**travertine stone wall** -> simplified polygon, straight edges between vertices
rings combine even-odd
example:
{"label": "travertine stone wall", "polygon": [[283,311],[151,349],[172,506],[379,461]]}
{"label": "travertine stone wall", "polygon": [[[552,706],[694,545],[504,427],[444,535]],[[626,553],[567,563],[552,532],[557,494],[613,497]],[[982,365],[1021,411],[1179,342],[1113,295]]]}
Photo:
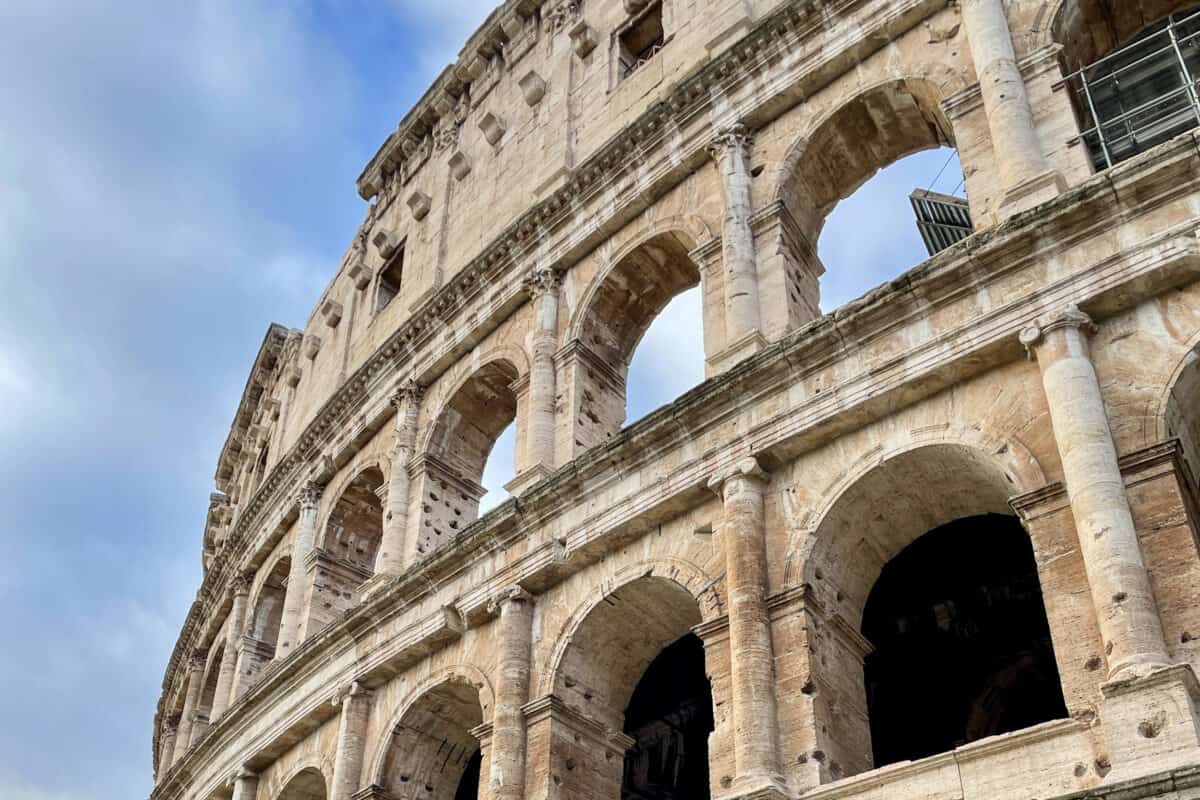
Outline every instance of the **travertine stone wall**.
{"label": "travertine stone wall", "polygon": [[[906,798],[1199,797],[1200,543],[1195,475],[1200,459],[1200,134],[1193,132],[1093,176],[1062,74],[1187,3],[946,0],[663,0],[663,46],[628,75],[619,62],[622,34],[648,7],[645,2],[511,0],[498,7],[366,166],[357,183],[369,210],[303,330],[269,327],[220,457],[203,540],[204,580],[168,665],[154,731],[155,800],[450,799],[476,751],[481,757],[480,797],[614,800],[621,795],[625,710],[644,671],[663,648],[690,632],[700,637],[714,705],[707,775],[712,798]],[[863,666],[872,646],[861,634],[864,606],[885,564],[933,527],[981,513],[1015,515],[1030,537],[1068,716],[876,770]],[[820,314],[821,263],[816,245],[828,213],[877,171],[909,153],[941,145],[957,147],[977,234],[838,310]],[[625,424],[629,360],[646,328],[674,295],[699,285],[706,382],[630,427]],[[516,429],[514,499],[479,517],[482,471],[501,430]]]}

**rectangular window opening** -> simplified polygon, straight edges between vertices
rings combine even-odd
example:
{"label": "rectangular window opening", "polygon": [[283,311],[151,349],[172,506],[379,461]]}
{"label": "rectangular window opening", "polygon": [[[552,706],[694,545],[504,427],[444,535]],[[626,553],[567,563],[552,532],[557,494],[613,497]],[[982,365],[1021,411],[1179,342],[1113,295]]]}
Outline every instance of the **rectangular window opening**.
{"label": "rectangular window opening", "polygon": [[663,47],[665,39],[661,1],[649,5],[635,16],[618,34],[620,70],[620,76],[622,80],[630,75],[655,56]]}
{"label": "rectangular window opening", "polygon": [[406,243],[402,242],[380,272],[378,280],[375,309],[377,313],[388,305],[399,293],[401,288]]}

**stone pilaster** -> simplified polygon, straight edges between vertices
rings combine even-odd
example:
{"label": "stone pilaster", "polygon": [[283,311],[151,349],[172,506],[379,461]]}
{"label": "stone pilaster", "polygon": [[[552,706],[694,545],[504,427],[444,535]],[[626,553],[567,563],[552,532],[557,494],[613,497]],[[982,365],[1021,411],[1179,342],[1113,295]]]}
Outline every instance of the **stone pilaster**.
{"label": "stone pilaster", "polygon": [[498,800],[523,800],[525,792],[527,729],[523,706],[529,701],[530,669],[532,633],[533,598],[520,587],[511,587],[493,602],[500,610],[499,631],[499,667],[497,675],[495,708],[492,723],[489,773],[485,777],[489,784],[490,796]]}
{"label": "stone pilaster", "polygon": [[514,495],[552,473],[556,465],[555,453],[556,368],[554,359],[557,346],[558,312],[561,277],[556,269],[542,268],[534,271],[526,280],[525,286],[534,303],[535,323],[530,339],[531,360],[530,364],[528,430],[526,441],[525,468],[507,487]]}
{"label": "stone pilaster", "polygon": [[1088,333],[1093,323],[1073,305],[1041,325],[1022,330],[1021,341],[1037,359],[1090,590],[1104,644],[1110,680],[1145,673],[1168,662],[1161,624],[1135,529],[1098,380],[1089,352]]}
{"label": "stone pilaster", "polygon": [[301,641],[304,621],[304,599],[306,595],[307,561],[315,542],[319,502],[324,487],[309,481],[300,490],[295,501],[300,509],[296,535],[293,542],[279,640],[276,657],[282,659],[295,650]]}
{"label": "stone pilaster", "polygon": [[762,332],[755,248],[751,219],[753,213],[749,154],[753,139],[745,126],[739,123],[720,131],[708,149],[715,160],[722,178],[725,212],[722,234],[727,350],[735,351],[727,361],[733,363],[761,348],[765,341]]}
{"label": "stone pilaster", "polygon": [[350,800],[358,792],[365,749],[365,740],[370,712],[372,693],[354,681],[343,693],[333,699],[333,704],[341,706],[338,736],[333,771],[330,800]]}
{"label": "stone pilaster", "polygon": [[963,0],[961,5],[963,22],[978,80],[994,154],[1003,191],[1000,214],[1003,219],[1056,196],[1065,186],[1062,176],[1050,168],[1044,156],[1035,125],[1026,85],[1017,64],[1003,0]]}
{"label": "stone pilaster", "polygon": [[185,693],[185,699],[175,741],[175,745],[172,757],[172,763],[178,762],[190,746],[205,665],[205,653],[197,651],[189,658],[188,667],[187,687]]}
{"label": "stone pilaster", "polygon": [[717,475],[709,484],[724,502],[724,517],[721,537],[725,557],[735,775],[729,796],[786,797],[781,785],[772,639],[767,599],[767,565],[764,497],[770,480],[755,458],[743,459],[730,473]]}
{"label": "stone pilaster", "polygon": [[414,381],[408,381],[395,392],[391,401],[396,410],[395,431],[395,441],[391,455],[391,472],[386,493],[383,535],[375,566],[376,576],[392,576],[400,574],[405,565],[404,560],[408,532],[410,479],[408,468],[415,443],[418,413],[424,389]]}
{"label": "stone pilaster", "polygon": [[215,722],[224,712],[234,699],[233,686],[236,679],[240,643],[244,629],[250,582],[249,576],[238,575],[233,578],[231,589],[232,600],[226,636],[226,642],[223,650],[214,697],[210,711],[210,721]]}
{"label": "stone pilaster", "polygon": [[232,786],[232,800],[256,800],[257,796],[259,779],[258,775],[242,766],[235,774],[231,782]]}

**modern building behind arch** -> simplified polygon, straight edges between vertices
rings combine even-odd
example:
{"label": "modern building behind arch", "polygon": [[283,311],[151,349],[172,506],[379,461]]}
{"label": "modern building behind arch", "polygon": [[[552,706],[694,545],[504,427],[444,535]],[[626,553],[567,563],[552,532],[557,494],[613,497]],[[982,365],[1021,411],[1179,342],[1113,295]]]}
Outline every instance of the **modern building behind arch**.
{"label": "modern building behind arch", "polygon": [[[836,0],[507,0],[487,18],[357,177],[366,215],[302,330],[269,326],[219,459],[203,540],[204,579],[168,664],[153,730],[154,800],[797,800],[1200,797],[1200,421],[1200,6],[1163,0]],[[819,311],[823,277],[840,269],[820,259],[816,244],[830,211],[882,168],[921,150],[955,148],[969,207],[921,218],[933,257],[828,314]],[[690,331],[704,354],[705,381],[672,403],[627,425],[631,358],[649,326],[673,298],[696,286],[703,299]],[[516,426],[510,500],[480,514],[484,468],[507,427]]]}

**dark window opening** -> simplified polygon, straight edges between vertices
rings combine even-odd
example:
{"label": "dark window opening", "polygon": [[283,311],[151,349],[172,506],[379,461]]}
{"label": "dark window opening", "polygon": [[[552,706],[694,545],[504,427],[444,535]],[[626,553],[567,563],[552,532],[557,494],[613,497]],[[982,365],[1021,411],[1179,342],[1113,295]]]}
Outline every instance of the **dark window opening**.
{"label": "dark window opening", "polygon": [[621,800],[706,800],[710,797],[708,769],[708,737],[714,728],[711,688],[705,671],[703,643],[695,634],[688,634],[664,649],[647,668],[626,709],[624,732],[635,739],[635,743],[625,755]]}
{"label": "dark window opening", "polygon": [[382,310],[400,293],[403,272],[405,249],[405,244],[401,243],[381,271],[379,275],[376,298],[376,311]]}
{"label": "dark window opening", "polygon": [[475,800],[478,796],[478,790],[481,774],[482,754],[481,750],[477,750],[468,761],[454,796],[454,800]]}
{"label": "dark window opening", "polygon": [[661,3],[653,3],[644,9],[626,25],[618,35],[620,68],[620,79],[627,77],[656,55],[665,43]]}
{"label": "dark window opening", "polygon": [[875,766],[942,753],[969,742],[1067,716],[1030,540],[1015,517],[986,515],[957,520],[920,537],[885,566],[868,599],[861,632],[876,649],[865,659],[864,670]]}
{"label": "dark window opening", "polygon": [[266,473],[269,454],[269,448],[264,446],[261,451],[255,467],[255,479],[254,484],[256,489],[260,485]]}

